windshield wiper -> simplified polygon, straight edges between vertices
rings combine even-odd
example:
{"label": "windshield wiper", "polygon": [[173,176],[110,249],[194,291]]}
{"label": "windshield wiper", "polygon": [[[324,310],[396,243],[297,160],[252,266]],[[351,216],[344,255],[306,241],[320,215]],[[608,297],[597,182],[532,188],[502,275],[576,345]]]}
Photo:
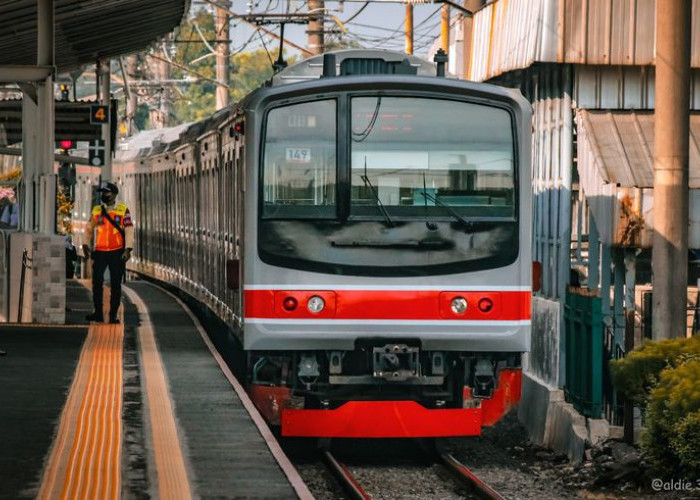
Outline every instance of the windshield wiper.
{"label": "windshield wiper", "polygon": [[386,209],[382,203],[377,192],[369,179],[367,175],[367,159],[365,155],[364,168],[364,175],[360,175],[366,187],[369,187],[370,190],[377,203],[377,206],[383,215],[389,227],[394,227],[394,224],[391,218]]}
{"label": "windshield wiper", "polygon": [[437,195],[433,196],[434,195],[428,194],[425,190],[420,193],[426,200],[430,201],[436,205],[440,207],[445,211],[451,215],[459,222],[463,224],[465,228],[468,232],[472,232],[475,228],[475,224],[472,222],[467,220],[462,216],[458,213],[449,205],[440,200]]}
{"label": "windshield wiper", "polygon": [[430,239],[426,238],[421,240],[412,239],[393,241],[364,239],[366,240],[331,240],[331,245],[335,247],[364,247],[394,249],[412,249],[435,250],[444,250],[453,248],[454,242],[442,239]]}

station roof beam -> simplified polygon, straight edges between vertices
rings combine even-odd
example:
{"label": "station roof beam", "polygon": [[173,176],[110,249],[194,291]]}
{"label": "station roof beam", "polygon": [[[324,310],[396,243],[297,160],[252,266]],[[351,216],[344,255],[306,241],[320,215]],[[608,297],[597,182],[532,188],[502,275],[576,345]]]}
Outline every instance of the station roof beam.
{"label": "station roof beam", "polygon": [[[58,72],[65,72],[100,59],[105,59],[141,50],[179,25],[189,9],[190,0],[99,0],[95,1],[55,0],[55,62]],[[0,0],[0,66],[15,65],[35,65],[37,54],[37,0],[18,0],[9,2]]]}

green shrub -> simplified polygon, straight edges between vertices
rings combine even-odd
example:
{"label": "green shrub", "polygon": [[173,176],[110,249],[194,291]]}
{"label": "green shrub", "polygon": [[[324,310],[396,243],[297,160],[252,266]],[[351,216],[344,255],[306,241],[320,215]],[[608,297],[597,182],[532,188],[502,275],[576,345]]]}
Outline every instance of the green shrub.
{"label": "green shrub", "polygon": [[643,437],[642,443],[652,461],[660,473],[664,473],[670,477],[700,477],[700,336],[646,343],[623,359],[611,362],[610,367],[614,385],[624,396],[632,399],[637,406],[646,406],[646,432]]}
{"label": "green shrub", "polygon": [[643,438],[643,444],[657,467],[668,474],[684,472],[687,477],[700,477],[700,358],[688,360],[677,366],[664,369],[661,373],[658,383],[650,393],[647,404],[647,431]]}
{"label": "green shrub", "polygon": [[644,406],[649,393],[656,384],[662,371],[668,367],[674,367],[681,363],[689,356],[700,356],[700,337],[691,337],[690,339],[682,338],[654,342],[650,341],[646,342],[639,348],[629,353],[627,357],[610,363],[610,367],[613,383],[615,387],[638,406]]}
{"label": "green shrub", "polygon": [[677,432],[676,436],[672,437],[671,444],[676,455],[684,468],[695,471],[696,477],[700,467],[700,411],[696,411],[683,418],[675,427]]}

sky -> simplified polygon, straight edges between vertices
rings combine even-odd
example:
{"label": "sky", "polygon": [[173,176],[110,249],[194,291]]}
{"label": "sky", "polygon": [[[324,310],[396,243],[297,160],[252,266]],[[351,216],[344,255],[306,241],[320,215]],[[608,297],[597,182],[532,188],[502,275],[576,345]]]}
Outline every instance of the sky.
{"label": "sky", "polygon": [[[359,42],[363,47],[404,51],[405,6],[401,3],[389,3],[385,1],[375,1],[365,2],[361,0],[327,1],[325,5],[329,14],[338,18],[349,32],[342,35],[343,39]],[[440,4],[423,4],[414,6],[414,54],[425,57],[429,47],[440,33]],[[231,9],[238,14],[255,13],[264,13],[303,12],[307,10],[306,1],[296,0],[233,0]],[[256,50],[263,47],[263,40],[270,52],[277,53],[278,43],[266,36],[262,37],[253,31],[251,27],[242,22],[233,19],[231,33],[231,52]],[[305,46],[307,41],[306,25],[286,25],[284,37],[301,46]],[[327,20],[325,28],[340,31],[339,25]],[[279,34],[279,26],[268,24],[267,28]],[[205,4],[195,1],[191,9],[199,9]],[[358,16],[353,16],[362,9]]]}

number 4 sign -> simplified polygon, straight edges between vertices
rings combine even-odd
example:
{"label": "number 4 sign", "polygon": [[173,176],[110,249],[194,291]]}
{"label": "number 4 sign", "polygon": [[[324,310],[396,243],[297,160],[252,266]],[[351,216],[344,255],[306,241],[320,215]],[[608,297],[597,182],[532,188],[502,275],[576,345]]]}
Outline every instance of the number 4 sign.
{"label": "number 4 sign", "polygon": [[90,123],[94,125],[101,124],[105,124],[109,122],[109,109],[107,105],[102,105],[92,104],[90,110],[91,108],[90,119]]}

